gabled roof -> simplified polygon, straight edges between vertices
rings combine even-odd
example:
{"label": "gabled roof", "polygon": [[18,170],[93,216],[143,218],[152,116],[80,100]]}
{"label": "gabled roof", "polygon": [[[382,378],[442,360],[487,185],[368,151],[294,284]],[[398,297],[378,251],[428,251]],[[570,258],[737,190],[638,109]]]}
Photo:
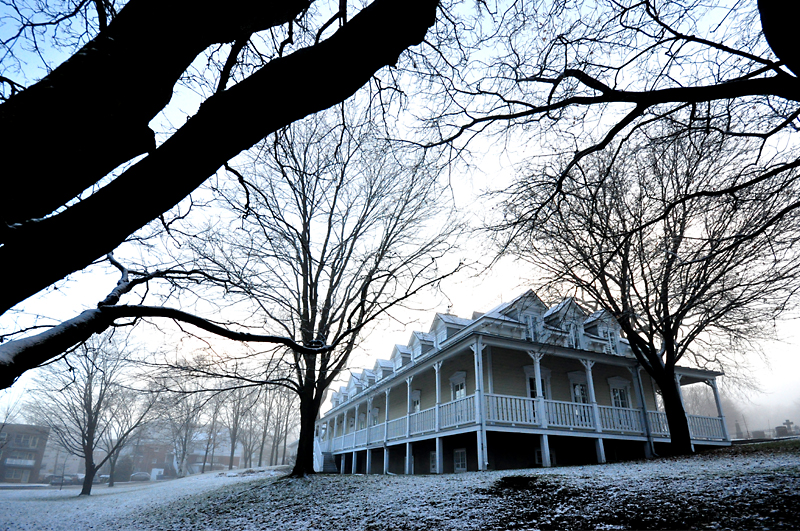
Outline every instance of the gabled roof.
{"label": "gabled roof", "polygon": [[615,327],[619,327],[618,323],[611,313],[605,309],[601,309],[594,312],[585,320],[584,325],[585,327],[589,327],[596,324],[597,321],[601,321],[610,324],[614,325]]}
{"label": "gabled roof", "polygon": [[557,315],[563,319],[564,315],[571,309],[577,310],[581,315],[585,316],[586,313],[581,306],[577,304],[573,297],[568,297],[555,306],[551,308],[544,314],[543,318],[546,319]]}
{"label": "gabled roof", "polygon": [[471,319],[461,318],[451,314],[445,314],[437,313],[434,319],[434,323],[437,318],[441,320],[447,324],[451,324],[456,326],[463,327],[467,326],[473,322]]}
{"label": "gabled roof", "polygon": [[415,338],[421,342],[433,343],[435,338],[433,334],[428,333],[419,331],[413,331],[411,339]]}
{"label": "gabled roof", "polygon": [[391,358],[396,358],[395,353],[398,353],[402,355],[406,355],[410,356],[411,354],[411,350],[408,346],[404,345],[396,344],[395,345],[393,349]]}
{"label": "gabled roof", "polygon": [[536,306],[539,310],[543,311],[547,310],[547,306],[536,294],[533,290],[529,289],[524,293],[511,301],[502,305],[502,309],[498,306],[497,312],[507,315],[515,311],[521,312]]}
{"label": "gabled roof", "polygon": [[377,359],[374,367],[373,370],[378,367],[385,368],[393,369],[393,363],[389,360],[381,359]]}

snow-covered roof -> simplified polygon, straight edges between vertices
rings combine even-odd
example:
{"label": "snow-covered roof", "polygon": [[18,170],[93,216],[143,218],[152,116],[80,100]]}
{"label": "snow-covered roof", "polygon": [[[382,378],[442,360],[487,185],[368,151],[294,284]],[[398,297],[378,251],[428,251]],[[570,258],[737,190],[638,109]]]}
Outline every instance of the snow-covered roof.
{"label": "snow-covered roof", "polygon": [[452,324],[458,326],[463,327],[467,326],[473,322],[473,320],[459,317],[451,314],[445,314],[437,313],[435,317],[441,319],[444,323],[448,324]]}
{"label": "snow-covered roof", "polygon": [[434,342],[434,338],[433,334],[428,333],[419,331],[413,331],[412,334],[412,339],[417,338],[421,342],[427,342],[432,343]]}

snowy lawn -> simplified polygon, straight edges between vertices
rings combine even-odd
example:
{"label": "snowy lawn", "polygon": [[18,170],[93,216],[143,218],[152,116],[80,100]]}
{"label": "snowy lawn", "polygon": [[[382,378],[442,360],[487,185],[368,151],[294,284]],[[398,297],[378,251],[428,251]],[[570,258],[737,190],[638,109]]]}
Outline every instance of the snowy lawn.
{"label": "snowy lawn", "polygon": [[755,529],[800,527],[800,440],[732,448],[686,458],[591,466],[487,472],[437,476],[359,476],[319,475],[302,479],[282,479],[260,475],[231,478],[212,476],[193,477],[106,494],[102,487],[89,499],[57,496],[39,491],[0,491],[0,529],[195,530],[373,530],[584,529],[674,529],[705,528]]}

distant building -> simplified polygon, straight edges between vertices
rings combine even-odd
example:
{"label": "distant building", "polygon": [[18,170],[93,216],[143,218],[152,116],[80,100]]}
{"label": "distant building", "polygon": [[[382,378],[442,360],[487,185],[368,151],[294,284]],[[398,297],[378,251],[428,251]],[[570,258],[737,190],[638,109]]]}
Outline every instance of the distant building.
{"label": "distant building", "polygon": [[0,482],[13,483],[35,483],[39,481],[40,470],[43,456],[49,434],[49,428],[41,426],[18,424],[3,424],[0,428]]}

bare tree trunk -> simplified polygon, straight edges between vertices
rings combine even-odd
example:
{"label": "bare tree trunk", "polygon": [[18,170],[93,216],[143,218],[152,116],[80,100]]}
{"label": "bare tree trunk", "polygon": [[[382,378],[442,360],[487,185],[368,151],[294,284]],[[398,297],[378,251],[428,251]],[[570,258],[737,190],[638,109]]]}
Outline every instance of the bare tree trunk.
{"label": "bare tree trunk", "polygon": [[[273,400],[269,400],[268,405],[265,399],[265,411],[264,424],[262,432],[261,442],[258,461],[258,467],[262,467],[262,459],[268,431],[269,422],[272,415],[272,410]],[[265,393],[265,397],[269,397],[269,393]]]}
{"label": "bare tree trunk", "polygon": [[288,431],[290,414],[289,403],[287,403],[287,409],[284,421],[283,438],[282,465],[286,465],[286,452],[288,435]]}
{"label": "bare tree trunk", "polygon": [[680,396],[677,382],[675,382],[674,375],[670,378],[668,374],[662,379],[656,380],[662,392],[662,397],[670,433],[670,452],[674,455],[687,455],[693,453],[691,438],[686,412]]}
{"label": "bare tree trunk", "polygon": [[302,477],[315,472],[313,465],[314,456],[313,455],[314,431],[317,413],[319,409],[319,398],[314,396],[313,382],[310,386],[306,386],[300,396],[300,432],[298,443],[296,460],[292,471],[290,477]]}

